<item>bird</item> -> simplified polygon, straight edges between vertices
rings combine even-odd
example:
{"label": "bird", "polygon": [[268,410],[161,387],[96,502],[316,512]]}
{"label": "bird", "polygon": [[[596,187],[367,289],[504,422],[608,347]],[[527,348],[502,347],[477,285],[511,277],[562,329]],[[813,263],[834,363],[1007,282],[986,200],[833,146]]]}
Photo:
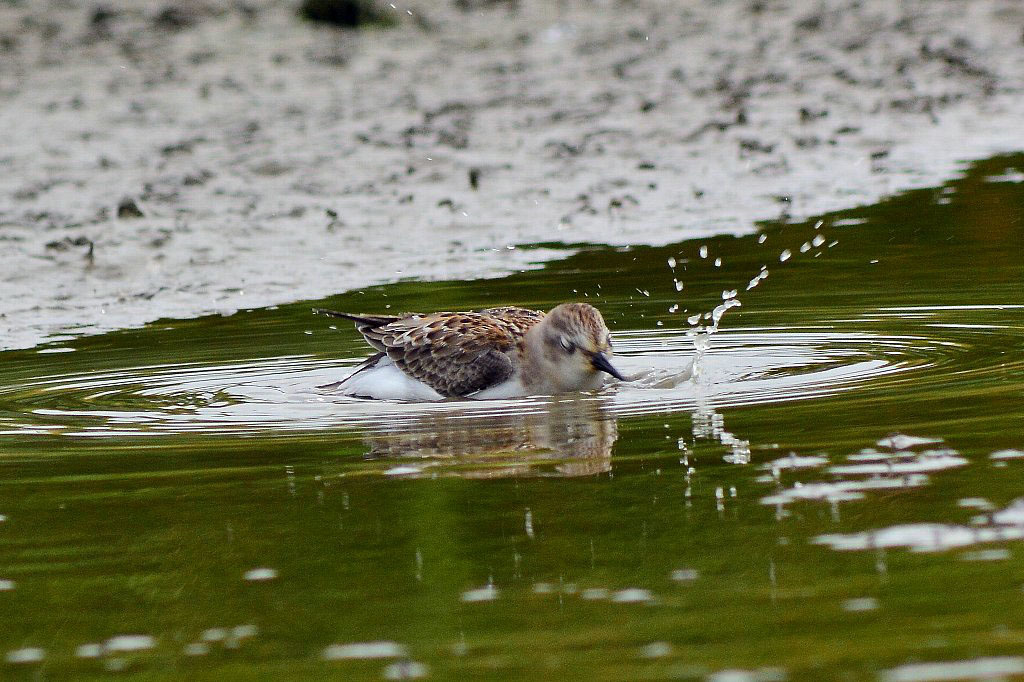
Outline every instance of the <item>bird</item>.
{"label": "bird", "polygon": [[587,303],[563,303],[546,312],[511,306],[497,307],[469,312],[408,313],[401,315],[353,314],[314,307],[313,313],[352,321],[367,343],[377,351],[344,380],[320,388],[337,389],[342,395],[398,401],[432,401],[455,398],[494,399],[594,390],[603,386],[607,374],[621,381],[627,380],[611,363],[613,352],[610,332],[599,310]]}

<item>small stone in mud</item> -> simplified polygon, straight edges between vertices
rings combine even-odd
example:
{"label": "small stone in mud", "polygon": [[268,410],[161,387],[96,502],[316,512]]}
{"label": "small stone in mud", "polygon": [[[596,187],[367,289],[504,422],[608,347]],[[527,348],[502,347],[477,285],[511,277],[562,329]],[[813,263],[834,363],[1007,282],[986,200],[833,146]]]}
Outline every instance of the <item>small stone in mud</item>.
{"label": "small stone in mud", "polygon": [[468,174],[468,178],[470,186],[473,190],[478,189],[479,185],[479,180],[481,172],[479,168],[475,167],[469,169]]}
{"label": "small stone in mud", "polygon": [[827,116],[828,111],[824,109],[820,110],[812,110],[807,107],[801,107],[799,111],[800,123],[807,123],[815,119]]}
{"label": "small stone in mud", "polygon": [[144,214],[135,201],[135,200],[130,197],[124,197],[119,203],[117,209],[118,218],[123,219],[132,219],[144,217]]}
{"label": "small stone in mud", "polygon": [[119,12],[111,7],[104,5],[98,5],[93,10],[90,16],[89,21],[90,26],[95,30],[100,30],[105,31],[109,30],[109,23],[118,16]]}
{"label": "small stone in mud", "polygon": [[166,5],[155,17],[153,21],[155,27],[162,30],[175,31],[190,28],[198,24],[203,15],[214,14],[210,8],[194,2],[181,2]]}
{"label": "small stone in mud", "polygon": [[79,236],[74,238],[66,237],[61,240],[57,240],[49,242],[45,245],[47,250],[61,251],[65,251],[73,247],[92,246],[91,240],[84,236]]}
{"label": "small stone in mud", "polygon": [[310,21],[325,23],[347,28],[356,28],[367,25],[389,26],[394,24],[396,20],[390,15],[385,13],[371,0],[303,0],[299,8],[299,15]]}
{"label": "small stone in mud", "polygon": [[214,176],[210,171],[206,170],[187,174],[183,179],[183,184],[187,186],[196,186],[205,184],[207,180],[208,180]]}

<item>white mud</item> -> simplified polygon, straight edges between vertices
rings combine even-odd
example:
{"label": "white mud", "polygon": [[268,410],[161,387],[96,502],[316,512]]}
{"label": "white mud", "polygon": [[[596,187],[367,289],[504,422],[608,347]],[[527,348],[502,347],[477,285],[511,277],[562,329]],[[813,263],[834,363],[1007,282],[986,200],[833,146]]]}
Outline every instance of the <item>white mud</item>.
{"label": "white mud", "polygon": [[[749,234],[755,221],[787,214],[798,218],[865,203],[904,189],[936,184],[956,174],[965,161],[1024,148],[1024,7],[1016,0],[920,1],[861,0],[710,2],[396,1],[397,28],[354,32],[314,26],[297,19],[292,1],[250,0],[235,3],[41,0],[0,6],[0,348],[29,347],[49,338],[138,325],[162,317],[186,317],[313,298],[399,278],[462,278],[502,274],[562,252],[508,248],[535,242],[665,243],[717,233]],[[128,197],[143,216],[118,215],[118,204]]]}

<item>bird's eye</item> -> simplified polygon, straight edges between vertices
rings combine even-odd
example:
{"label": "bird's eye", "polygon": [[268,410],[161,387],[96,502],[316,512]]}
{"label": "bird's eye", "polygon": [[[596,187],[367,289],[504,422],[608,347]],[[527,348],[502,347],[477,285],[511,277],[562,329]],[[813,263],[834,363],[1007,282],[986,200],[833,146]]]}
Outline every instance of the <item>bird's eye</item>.
{"label": "bird's eye", "polygon": [[563,349],[568,353],[572,353],[576,348],[575,344],[568,339],[563,336],[560,340],[560,344]]}

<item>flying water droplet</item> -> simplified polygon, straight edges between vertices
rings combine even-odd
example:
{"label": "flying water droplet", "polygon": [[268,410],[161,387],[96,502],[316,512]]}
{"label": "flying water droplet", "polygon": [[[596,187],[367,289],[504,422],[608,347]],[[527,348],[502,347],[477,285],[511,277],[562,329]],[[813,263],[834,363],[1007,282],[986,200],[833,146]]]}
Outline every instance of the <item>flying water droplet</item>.
{"label": "flying water droplet", "polygon": [[708,247],[704,245],[702,245],[699,249],[699,254],[700,258],[705,259],[708,257]]}
{"label": "flying water droplet", "polygon": [[792,255],[791,251],[788,249],[784,249],[780,254],[779,258],[780,262],[784,262],[788,260]]}

